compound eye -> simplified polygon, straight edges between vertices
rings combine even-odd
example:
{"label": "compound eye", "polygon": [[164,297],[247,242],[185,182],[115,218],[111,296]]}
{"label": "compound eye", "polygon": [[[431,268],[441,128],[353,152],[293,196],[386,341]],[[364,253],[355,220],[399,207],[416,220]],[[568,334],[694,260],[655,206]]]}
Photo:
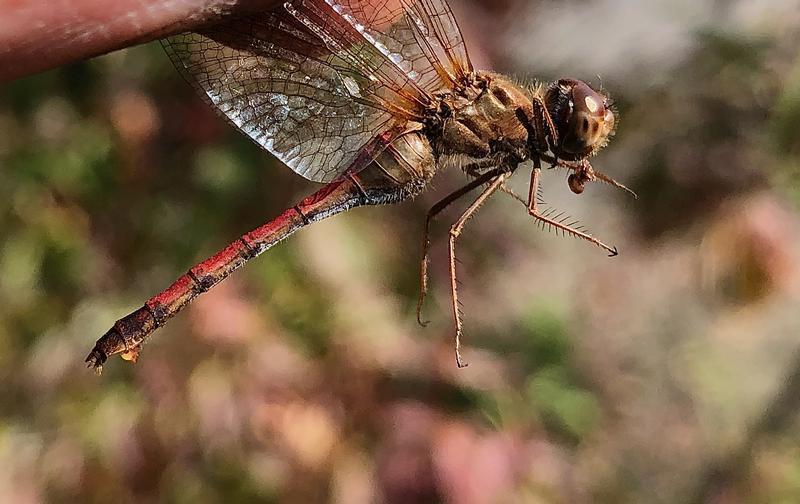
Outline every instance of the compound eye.
{"label": "compound eye", "polygon": [[597,115],[603,109],[604,111],[604,106],[597,101],[595,97],[586,95],[584,98],[584,102],[585,108],[590,114]]}
{"label": "compound eye", "polygon": [[585,83],[580,82],[574,86],[572,93],[576,111],[581,112],[591,117],[600,119],[606,115],[607,109],[605,104],[606,100],[604,97],[595,91]]}
{"label": "compound eye", "polygon": [[562,150],[571,154],[582,156],[589,155],[604,144],[614,128],[615,118],[613,112],[606,107],[607,99],[584,82],[575,81],[572,90],[571,102],[573,106],[566,135],[562,142]]}

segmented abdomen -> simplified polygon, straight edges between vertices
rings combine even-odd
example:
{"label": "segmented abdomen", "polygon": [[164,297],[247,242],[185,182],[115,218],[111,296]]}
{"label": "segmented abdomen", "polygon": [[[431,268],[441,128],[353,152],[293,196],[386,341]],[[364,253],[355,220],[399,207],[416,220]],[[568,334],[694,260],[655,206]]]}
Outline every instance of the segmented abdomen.
{"label": "segmented abdomen", "polygon": [[422,132],[410,132],[398,137],[374,158],[363,170],[358,173],[357,178],[365,185],[365,189],[377,189],[395,186],[404,186],[417,181],[420,191],[435,172],[436,164],[433,151],[428,140]]}

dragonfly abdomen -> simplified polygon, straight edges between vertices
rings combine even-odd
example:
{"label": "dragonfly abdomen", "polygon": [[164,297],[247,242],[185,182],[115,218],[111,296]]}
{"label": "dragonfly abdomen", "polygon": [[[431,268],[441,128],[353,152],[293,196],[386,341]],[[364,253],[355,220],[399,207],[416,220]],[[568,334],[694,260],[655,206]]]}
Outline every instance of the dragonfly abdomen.
{"label": "dragonfly abdomen", "polygon": [[[392,203],[400,201],[414,195],[423,189],[425,185],[432,177],[436,169],[436,161],[433,151],[427,138],[421,131],[412,131],[401,135],[386,146],[357,176],[370,197],[381,199],[380,203]],[[399,192],[394,189],[401,187],[405,189]]]}
{"label": "dragonfly abdomen", "polygon": [[165,290],[148,300],[142,307],[121,319],[98,341],[86,360],[90,366],[100,369],[109,356],[120,353],[128,360],[136,360],[143,342],[154,332],[198,296],[226,278],[234,271],[304,226],[358,206],[396,203],[419,193],[433,174],[435,163],[433,153],[427,140],[421,133],[413,132],[402,135],[386,146],[359,173],[346,173],[287,210],[268,223],[244,235],[213,256],[193,267]]}

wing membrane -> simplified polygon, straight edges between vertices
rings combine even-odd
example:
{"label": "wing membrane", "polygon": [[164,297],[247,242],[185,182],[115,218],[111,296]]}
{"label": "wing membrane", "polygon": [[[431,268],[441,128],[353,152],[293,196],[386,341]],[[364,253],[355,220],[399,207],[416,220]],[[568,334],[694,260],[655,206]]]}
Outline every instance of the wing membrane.
{"label": "wing membrane", "polygon": [[165,39],[164,46],[177,68],[197,91],[234,126],[301,175],[317,182],[328,182],[351,167],[364,165],[364,146],[385,144],[390,132],[401,131],[406,121],[423,121],[434,92],[456,86],[473,70],[457,25],[445,0],[295,0],[285,3],[285,9],[232,19],[197,33],[182,34]]}
{"label": "wing membrane", "polygon": [[[456,19],[446,0],[403,0],[409,10],[417,15],[419,20],[428,31],[422,34],[434,50],[435,58],[448,63],[450,71],[460,80],[467,78],[474,70],[462,35]],[[447,59],[442,59],[442,53]]]}
{"label": "wing membrane", "polygon": [[454,16],[445,0],[293,0],[290,4],[300,7],[332,10],[339,14],[343,20],[352,25],[380,51],[386,59],[392,62],[422,89],[431,93],[456,86],[473,71],[461,33]]}
{"label": "wing membrane", "polygon": [[368,94],[367,86],[356,100],[351,92],[359,90],[359,81],[371,83],[369,78],[352,71],[315,36],[288,14],[282,11],[229,21],[200,32],[177,35],[164,41],[164,46],[177,68],[207,102],[224,115],[228,121],[299,174],[313,181],[328,182],[347,169],[365,144],[397,123],[399,118],[383,107],[382,101],[391,96],[388,91],[380,100]]}
{"label": "wing membrane", "polygon": [[313,33],[318,36],[336,58],[340,59],[344,65],[333,63],[343,75],[357,81],[358,89],[349,88],[355,100],[367,94],[384,108],[396,114],[412,119],[423,120],[426,109],[431,103],[430,95],[426,92],[405,72],[386,56],[380,49],[379,45],[365,30],[363,25],[354,21],[346,11],[334,7],[322,0],[297,0],[285,3],[286,10]]}

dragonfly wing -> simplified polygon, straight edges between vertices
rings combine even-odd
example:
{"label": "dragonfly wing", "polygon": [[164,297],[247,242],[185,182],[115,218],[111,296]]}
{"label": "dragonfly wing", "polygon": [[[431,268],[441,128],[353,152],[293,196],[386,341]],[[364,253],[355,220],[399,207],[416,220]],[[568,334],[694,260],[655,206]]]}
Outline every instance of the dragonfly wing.
{"label": "dragonfly wing", "polygon": [[432,58],[439,62],[458,78],[463,79],[473,73],[474,69],[468,54],[466,45],[456,19],[446,0],[403,0],[410,17],[416,26],[421,23],[420,31],[426,42],[422,45],[429,47],[433,51]]}
{"label": "dragonfly wing", "polygon": [[[337,26],[346,22],[375,47],[369,50],[379,52],[382,60],[395,66],[418,87],[430,93],[458,86],[473,71],[460,30],[446,0],[292,0],[286,5],[302,13],[315,13],[319,23],[329,32],[335,31],[329,25]],[[344,50],[359,50],[359,46],[350,44]],[[333,32],[334,39],[342,39]],[[333,52],[340,52],[343,48],[337,48]]]}
{"label": "dragonfly wing", "polygon": [[[285,11],[276,11],[228,21],[197,33],[187,33],[168,38],[163,43],[176,67],[205,100],[232,124],[299,174],[314,181],[327,183],[352,166],[363,146],[382,133],[415,116],[416,104],[388,89],[378,90],[372,79],[352,67],[330,51],[320,39]],[[397,116],[390,108],[409,107],[404,116]]]}
{"label": "dragonfly wing", "polygon": [[457,87],[473,70],[453,14],[445,0],[292,0],[285,4],[285,11],[268,12],[230,20],[196,33],[177,35],[164,41],[165,48],[178,69],[203,97],[235,126],[302,176],[320,182],[330,181],[350,167],[365,144],[385,132],[409,121],[423,122],[433,104],[431,96],[435,91]]}
{"label": "dragonfly wing", "polygon": [[426,111],[433,103],[431,96],[413,79],[413,75],[399,66],[384,49],[379,41],[374,38],[363,24],[334,2],[323,0],[293,0],[285,4],[286,10],[321,40],[334,55],[330,62],[351,83],[357,84],[357,89],[350,89],[354,99],[360,99],[365,96],[374,101],[378,102],[379,106],[395,114],[422,121],[425,117]]}

